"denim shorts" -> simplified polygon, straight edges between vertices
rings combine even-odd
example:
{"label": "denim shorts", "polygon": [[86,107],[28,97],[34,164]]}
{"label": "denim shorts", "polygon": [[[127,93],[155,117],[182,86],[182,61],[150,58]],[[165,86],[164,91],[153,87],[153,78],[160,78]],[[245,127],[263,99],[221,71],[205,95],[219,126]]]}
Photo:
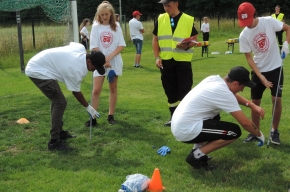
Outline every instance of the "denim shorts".
{"label": "denim shorts", "polygon": [[136,49],[136,54],[141,54],[142,50],[142,47],[143,41],[139,39],[133,39],[133,44],[135,45]]}

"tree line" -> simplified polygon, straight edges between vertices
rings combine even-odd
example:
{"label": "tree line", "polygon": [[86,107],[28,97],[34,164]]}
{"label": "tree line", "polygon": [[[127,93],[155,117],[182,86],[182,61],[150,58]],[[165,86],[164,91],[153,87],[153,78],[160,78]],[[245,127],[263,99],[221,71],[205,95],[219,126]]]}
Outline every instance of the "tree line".
{"label": "tree line", "polygon": [[[195,17],[195,18],[200,19],[204,16],[208,16],[211,18],[222,18],[233,19],[237,17],[236,13],[239,5],[245,1],[239,0],[179,0],[180,4],[179,6],[180,10]],[[159,14],[164,12],[162,4],[158,4],[159,0],[148,0],[144,1],[136,0],[108,0],[114,7],[116,13],[120,13],[119,7],[121,1],[122,14],[127,21],[132,18],[132,12],[136,10],[140,11],[142,14],[141,21],[156,19]],[[276,5],[280,5],[281,9],[281,12],[285,14],[286,22],[290,12],[290,1],[280,0],[273,1],[265,0],[252,0],[247,2],[251,2],[256,8],[259,16],[264,15],[268,15],[274,13],[274,9]],[[79,23],[85,18],[93,19],[97,6],[104,0],[77,0],[78,17]],[[22,21],[29,21],[33,18],[38,21],[43,22],[49,22],[49,18],[47,18],[43,10],[39,7],[37,7],[27,10],[22,10],[21,13]],[[15,12],[8,12],[0,11],[0,20],[3,25],[4,20],[6,23],[15,23]],[[1,8],[1,2],[0,5]]]}

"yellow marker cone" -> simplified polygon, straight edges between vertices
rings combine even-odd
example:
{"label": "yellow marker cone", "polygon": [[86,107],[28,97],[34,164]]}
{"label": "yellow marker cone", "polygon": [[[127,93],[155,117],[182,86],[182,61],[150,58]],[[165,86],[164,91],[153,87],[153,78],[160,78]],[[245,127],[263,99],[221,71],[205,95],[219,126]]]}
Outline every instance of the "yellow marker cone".
{"label": "yellow marker cone", "polygon": [[17,123],[20,124],[28,124],[30,122],[25,118],[19,118],[21,119],[17,120]]}

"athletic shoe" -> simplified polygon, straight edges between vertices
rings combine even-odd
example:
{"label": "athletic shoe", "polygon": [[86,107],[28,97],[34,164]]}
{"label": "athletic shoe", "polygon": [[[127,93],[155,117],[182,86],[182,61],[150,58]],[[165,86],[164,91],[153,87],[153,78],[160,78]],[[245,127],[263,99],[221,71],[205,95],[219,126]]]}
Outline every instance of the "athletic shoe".
{"label": "athletic shoe", "polygon": [[60,138],[61,140],[65,140],[71,138],[75,138],[76,136],[71,135],[68,131],[64,131],[64,129],[60,134]]}
{"label": "athletic shoe", "polygon": [[257,139],[257,137],[251,134],[251,133],[249,134],[248,134],[247,138],[244,139],[243,142],[246,143],[254,141],[258,140]]}
{"label": "athletic shoe", "polygon": [[171,127],[171,120],[167,122],[163,125],[166,126]]}
{"label": "athletic shoe", "polygon": [[141,65],[137,65],[134,67],[138,68],[142,68],[142,66]]}
{"label": "athletic shoe", "polygon": [[273,130],[275,131],[271,131],[271,133],[270,137],[271,143],[278,145],[280,145],[279,133],[277,129]]}
{"label": "athletic shoe", "polygon": [[51,144],[49,141],[48,146],[48,150],[55,151],[53,150],[64,151],[69,151],[73,149],[73,148],[70,147],[66,145],[63,141],[59,139],[60,140],[58,140],[55,142]]}
{"label": "athletic shoe", "polygon": [[[97,124],[96,118],[94,119],[92,119],[92,126],[96,126]],[[85,123],[85,127],[90,127],[90,120],[89,120]]]}
{"label": "athletic shoe", "polygon": [[200,159],[195,158],[193,152],[197,149],[195,149],[191,151],[186,158],[186,162],[196,169],[204,168],[205,170],[210,171],[214,169],[214,167],[209,165],[208,166],[207,160],[208,162],[208,156],[206,155],[203,156],[199,158]]}
{"label": "athletic shoe", "polygon": [[108,115],[108,119],[107,119],[110,125],[112,125],[116,123],[114,119],[114,116],[112,115]]}

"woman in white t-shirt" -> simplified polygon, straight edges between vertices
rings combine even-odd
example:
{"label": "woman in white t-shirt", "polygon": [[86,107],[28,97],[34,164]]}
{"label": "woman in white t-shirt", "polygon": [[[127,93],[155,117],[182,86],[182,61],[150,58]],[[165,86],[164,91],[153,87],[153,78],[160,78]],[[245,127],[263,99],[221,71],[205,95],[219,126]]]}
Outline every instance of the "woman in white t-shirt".
{"label": "woman in white t-shirt", "polygon": [[[109,99],[109,105],[108,120],[109,124],[115,124],[114,115],[117,99],[117,88],[118,76],[122,76],[123,63],[121,55],[121,52],[124,48],[126,46],[121,27],[116,23],[116,19],[114,13],[114,9],[112,5],[107,1],[103,1],[98,7],[93,24],[90,37],[90,51],[101,51],[106,57],[106,63],[104,66],[107,72],[103,75],[99,74],[97,70],[94,73],[94,83],[92,95],[92,106],[96,109],[98,109],[99,101],[104,81],[106,74],[109,82],[109,90],[110,94]],[[92,123],[93,127],[97,125],[96,119]],[[90,126],[90,121],[87,121],[85,126]]]}
{"label": "woman in white t-shirt", "polygon": [[90,20],[87,18],[85,18],[82,23],[81,22],[80,28],[81,42],[85,47],[86,50],[88,50],[89,46],[89,32],[87,28],[90,24]]}

